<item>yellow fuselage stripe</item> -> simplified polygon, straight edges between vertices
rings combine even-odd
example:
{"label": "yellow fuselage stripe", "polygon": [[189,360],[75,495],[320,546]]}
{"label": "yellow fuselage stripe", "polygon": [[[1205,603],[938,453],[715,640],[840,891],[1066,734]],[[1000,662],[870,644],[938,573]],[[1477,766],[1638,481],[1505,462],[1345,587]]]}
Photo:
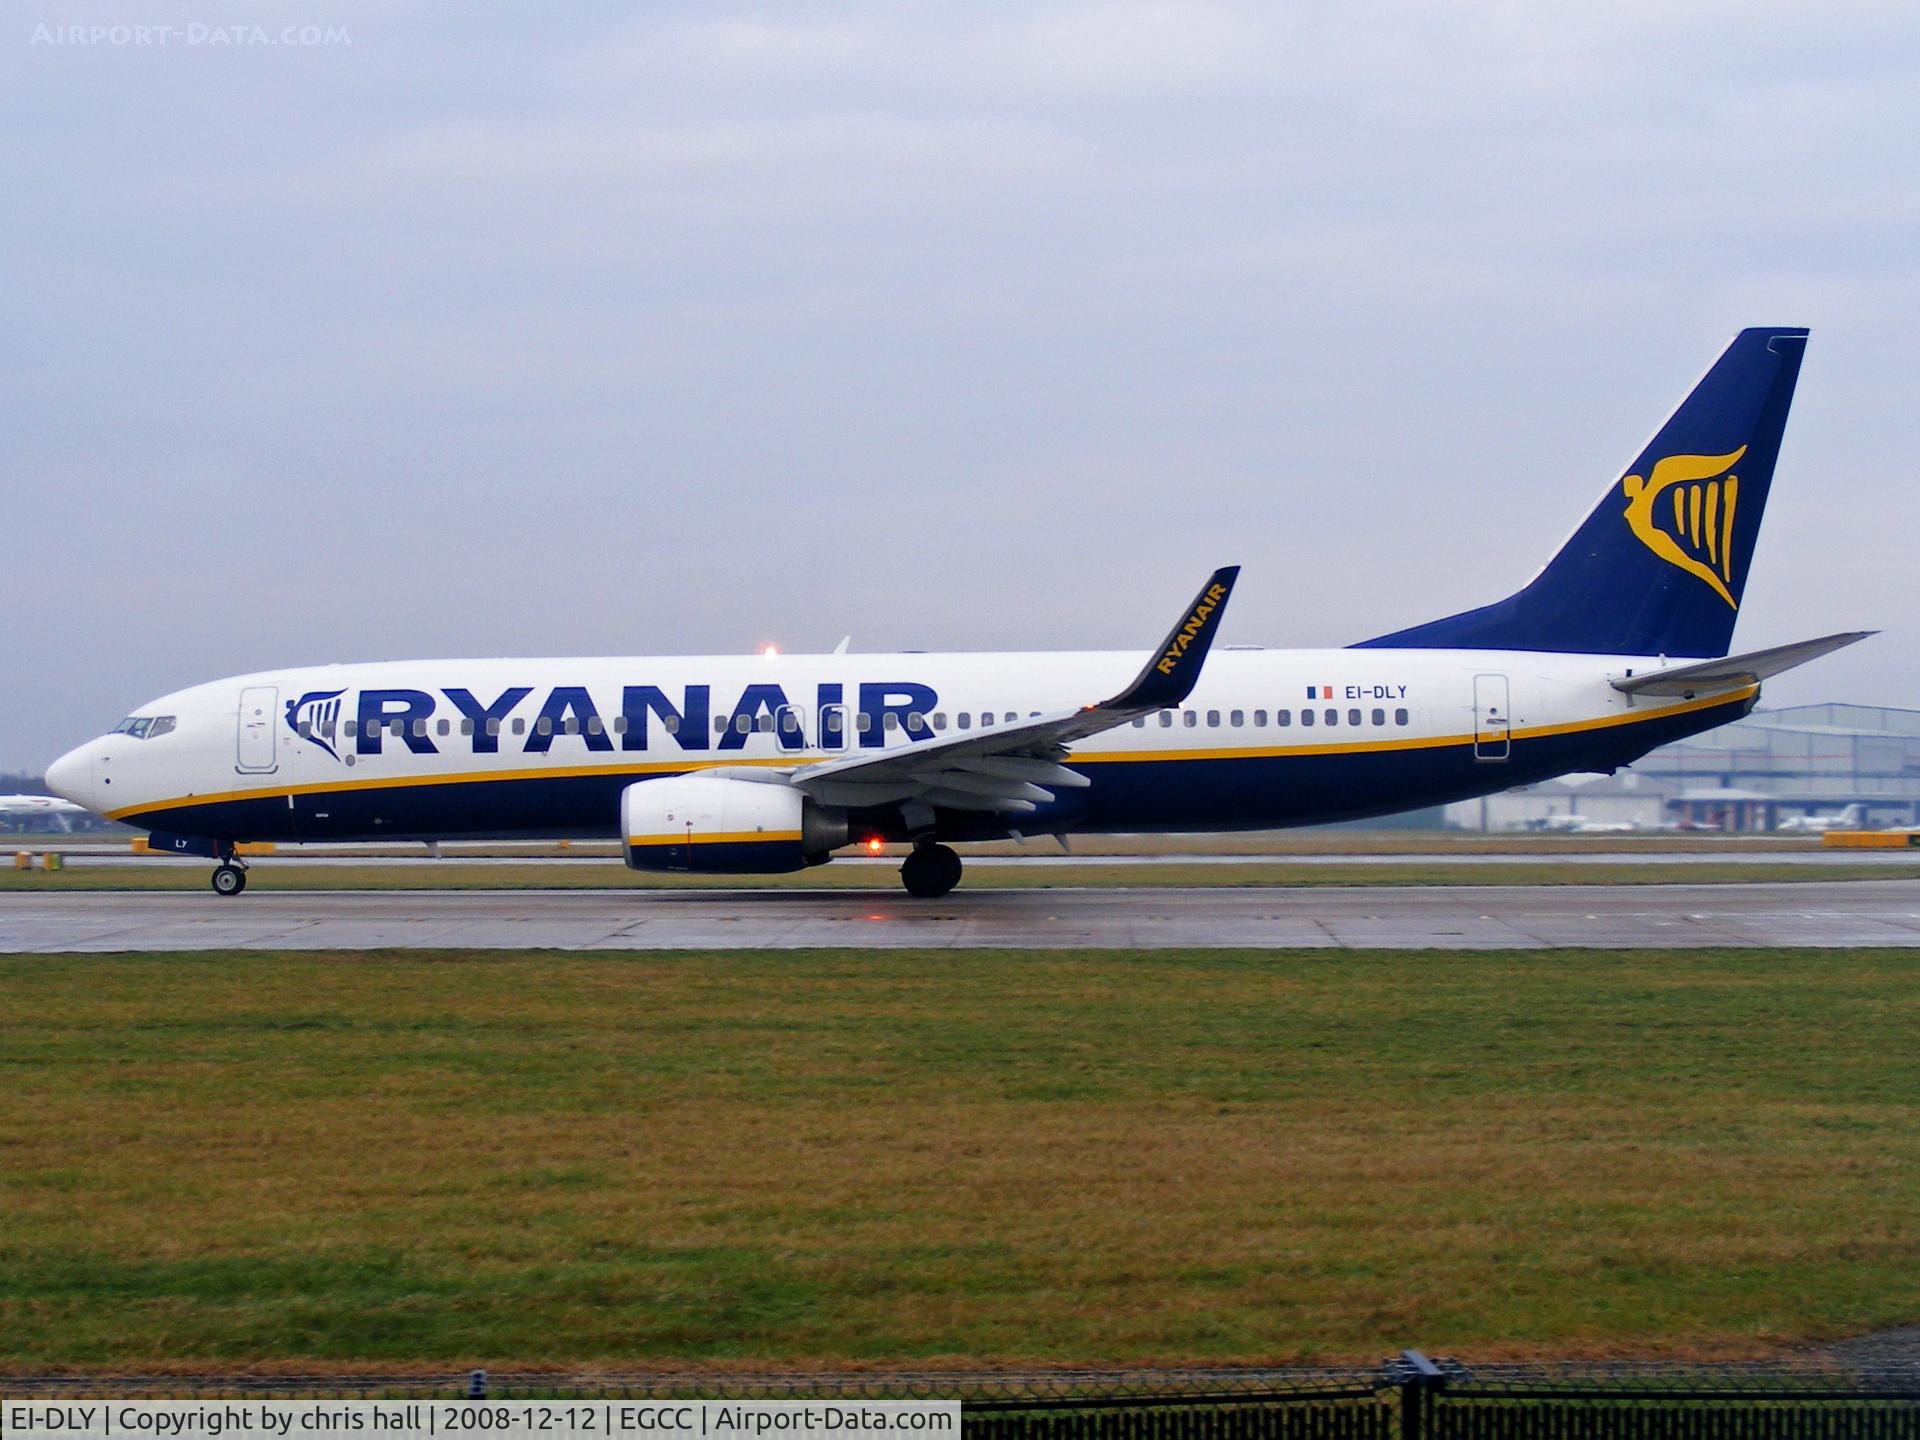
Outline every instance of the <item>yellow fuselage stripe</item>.
{"label": "yellow fuselage stripe", "polygon": [[[141,804],[107,813],[114,820],[179,808],[306,795],[323,795],[396,788],[601,776],[675,774],[732,766],[798,766],[837,756],[796,754],[788,756],[669,761],[403,776],[214,793]],[[1473,733],[1303,745],[1175,750],[1085,751],[1075,752],[1068,763],[1076,767],[1087,764],[1301,757],[1446,748],[1475,744]],[[1636,710],[1564,724],[1513,728],[1509,733],[1513,740],[1535,739],[1640,724],[1745,701],[1758,692],[1757,684],[1655,710]]]}
{"label": "yellow fuselage stripe", "polygon": [[459,772],[442,775],[412,775],[223,792],[147,803],[108,813],[107,818],[117,820],[154,810],[313,794],[320,795],[411,787],[630,774],[637,778],[657,774],[679,774],[701,769],[737,766],[776,766],[807,762],[811,757],[729,758],[722,759],[570,766],[508,771],[502,770]]}
{"label": "yellow fuselage stripe", "polygon": [[796,843],[803,839],[800,831],[782,832],[737,832],[695,833],[679,835],[629,836],[626,843],[631,847],[644,847],[686,844]]}
{"label": "yellow fuselage stripe", "polygon": [[[1273,758],[1441,748],[1471,745],[1481,738],[1471,733],[1438,736],[1223,750],[1216,749],[1076,752],[1067,763],[1075,766],[1100,763],[1227,758]],[[1757,692],[1758,685],[1750,685],[1738,690],[1653,711],[1629,711],[1615,715],[1557,725],[1513,728],[1506,733],[1514,740],[1542,738],[1612,728],[1666,718],[1745,700]]]}

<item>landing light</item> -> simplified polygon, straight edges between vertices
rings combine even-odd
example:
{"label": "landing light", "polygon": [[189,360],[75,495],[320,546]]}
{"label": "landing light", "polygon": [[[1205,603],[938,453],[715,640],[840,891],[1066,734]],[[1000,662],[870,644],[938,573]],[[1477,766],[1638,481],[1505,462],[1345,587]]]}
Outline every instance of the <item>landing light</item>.
{"label": "landing light", "polygon": [[865,843],[868,851],[876,854],[880,852],[883,847],[883,840],[879,837],[869,837]]}
{"label": "landing light", "polygon": [[781,653],[778,646],[772,643],[769,643],[763,646],[760,653],[763,657],[770,658],[777,657]]}

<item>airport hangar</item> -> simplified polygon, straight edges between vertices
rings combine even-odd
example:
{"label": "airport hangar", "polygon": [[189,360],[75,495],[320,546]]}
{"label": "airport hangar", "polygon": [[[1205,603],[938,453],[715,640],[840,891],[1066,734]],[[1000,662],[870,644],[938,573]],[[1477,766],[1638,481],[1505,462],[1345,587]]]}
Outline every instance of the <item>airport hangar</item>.
{"label": "airport hangar", "polygon": [[1445,811],[1448,825],[1467,829],[1508,830],[1531,828],[1552,817],[1574,815],[1598,824],[1628,823],[1644,830],[1677,823],[1737,833],[1762,833],[1795,816],[1835,813],[1856,802],[1864,806],[1866,827],[1920,825],[1920,710],[1831,702],[1757,711],[1733,724],[1660,747],[1617,775],[1556,780],[1450,806]]}

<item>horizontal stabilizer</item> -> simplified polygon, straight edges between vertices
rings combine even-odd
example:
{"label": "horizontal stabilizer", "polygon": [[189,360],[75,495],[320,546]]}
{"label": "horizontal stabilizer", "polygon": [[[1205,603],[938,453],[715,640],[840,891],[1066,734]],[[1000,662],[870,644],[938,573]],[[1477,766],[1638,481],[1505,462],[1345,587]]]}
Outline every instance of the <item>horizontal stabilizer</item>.
{"label": "horizontal stabilizer", "polygon": [[1746,686],[1799,666],[1864,639],[1878,632],[1865,631],[1840,633],[1806,641],[1680,667],[1654,670],[1610,680],[1614,688],[1627,694],[1689,698],[1700,693]]}

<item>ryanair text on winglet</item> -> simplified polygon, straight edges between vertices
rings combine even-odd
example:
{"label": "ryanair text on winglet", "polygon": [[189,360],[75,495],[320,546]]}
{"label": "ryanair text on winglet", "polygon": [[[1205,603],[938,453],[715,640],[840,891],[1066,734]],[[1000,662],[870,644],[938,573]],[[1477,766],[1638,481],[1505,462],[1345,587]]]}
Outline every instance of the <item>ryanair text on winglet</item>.
{"label": "ryanair text on winglet", "polygon": [[1204,594],[1193,612],[1180,628],[1156,667],[1161,674],[1172,674],[1180,659],[1196,637],[1205,629],[1208,620],[1225,597],[1225,587],[1214,583]]}

